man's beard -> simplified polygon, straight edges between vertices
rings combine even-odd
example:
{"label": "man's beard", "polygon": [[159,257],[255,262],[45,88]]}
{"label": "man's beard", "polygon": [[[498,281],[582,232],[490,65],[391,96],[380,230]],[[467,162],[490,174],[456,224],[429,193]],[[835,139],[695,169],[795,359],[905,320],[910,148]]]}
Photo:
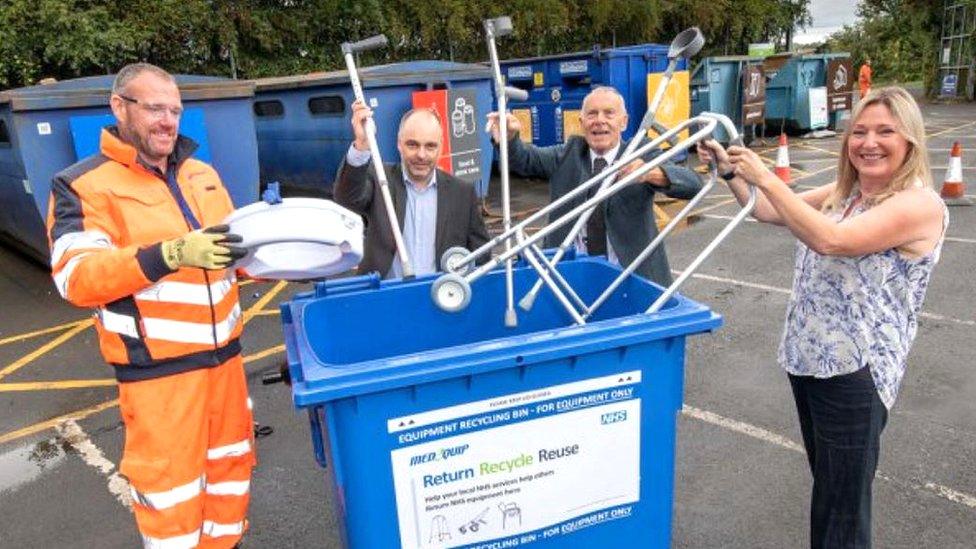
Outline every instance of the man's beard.
{"label": "man's beard", "polygon": [[120,135],[124,141],[130,144],[136,149],[140,156],[149,161],[154,162],[168,157],[172,152],[172,150],[159,152],[154,151],[150,143],[150,138],[148,134],[144,136],[133,130],[130,126],[118,125]]}

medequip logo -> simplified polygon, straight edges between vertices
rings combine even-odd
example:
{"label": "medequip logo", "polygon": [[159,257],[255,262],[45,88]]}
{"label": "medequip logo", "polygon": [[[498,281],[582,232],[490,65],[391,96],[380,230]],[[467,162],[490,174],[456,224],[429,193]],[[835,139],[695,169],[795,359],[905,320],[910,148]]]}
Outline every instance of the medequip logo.
{"label": "medequip logo", "polygon": [[444,461],[464,454],[469,449],[470,445],[465,444],[460,446],[447,447],[426,453],[413,456],[410,459],[410,466],[437,461]]}

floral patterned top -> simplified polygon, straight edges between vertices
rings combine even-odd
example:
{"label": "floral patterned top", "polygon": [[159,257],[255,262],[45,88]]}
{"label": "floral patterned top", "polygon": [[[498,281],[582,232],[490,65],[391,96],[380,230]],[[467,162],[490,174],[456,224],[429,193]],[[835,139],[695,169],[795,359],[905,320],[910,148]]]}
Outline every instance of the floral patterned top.
{"label": "floral patterned top", "polygon": [[[787,308],[785,327],[779,349],[778,362],[790,374],[825,378],[852,373],[869,365],[879,397],[889,410],[893,405],[907,366],[907,356],[917,330],[918,317],[934,265],[938,262],[948,222],[948,210],[943,206],[943,234],[933,251],[918,259],[905,258],[895,249],[854,257],[823,256],[798,241],[792,292]],[[859,193],[855,191],[840,210],[829,215],[838,222],[850,208],[849,216],[859,215],[867,209],[863,204],[851,205]]]}

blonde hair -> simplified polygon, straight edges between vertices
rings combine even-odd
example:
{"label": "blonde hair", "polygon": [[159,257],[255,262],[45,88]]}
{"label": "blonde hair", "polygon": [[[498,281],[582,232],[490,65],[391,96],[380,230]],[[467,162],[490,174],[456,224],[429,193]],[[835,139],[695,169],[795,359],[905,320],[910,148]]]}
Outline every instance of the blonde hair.
{"label": "blonde hair", "polygon": [[854,107],[849,126],[844,133],[841,144],[841,153],[838,164],[838,177],[835,189],[824,203],[824,211],[839,209],[854,192],[858,185],[858,174],[848,154],[848,145],[854,127],[858,119],[867,107],[879,104],[886,106],[896,122],[897,130],[908,142],[908,150],[901,166],[895,171],[890,182],[883,192],[871,198],[873,204],[879,203],[898,192],[915,185],[920,180],[924,186],[929,188],[933,186],[929,165],[924,124],[920,110],[914,98],[904,88],[893,86],[873,89]]}

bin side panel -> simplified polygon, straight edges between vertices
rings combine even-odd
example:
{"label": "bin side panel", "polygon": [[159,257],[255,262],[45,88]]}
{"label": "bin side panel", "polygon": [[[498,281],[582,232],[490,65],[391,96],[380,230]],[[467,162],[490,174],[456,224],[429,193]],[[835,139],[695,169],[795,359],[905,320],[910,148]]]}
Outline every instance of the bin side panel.
{"label": "bin side panel", "polygon": [[93,114],[106,109],[104,108],[70,110],[27,111],[17,114],[17,131],[20,142],[20,149],[32,193],[31,197],[36,209],[32,212],[24,211],[24,217],[20,218],[18,230],[22,242],[46,262],[49,255],[45,227],[51,182],[55,174],[77,161],[72,142],[70,127],[70,116],[80,114]]}
{"label": "bin side panel", "polygon": [[[601,546],[667,547],[669,543],[674,463],[675,419],[680,408],[683,372],[684,338],[669,338],[500,370],[336,401],[326,405],[327,434],[342,504],[345,532],[351,548],[398,547],[403,539],[415,540],[420,547],[463,546],[470,543],[517,538],[536,547]],[[544,434],[541,448],[531,440],[514,447],[503,434],[539,430],[535,422],[558,421],[558,415],[538,411],[551,402],[555,408],[577,406],[582,395],[607,394],[611,391],[562,394],[552,399],[524,395],[560,394],[558,388],[607,377],[621,379],[620,388],[630,390],[628,398],[621,397],[562,412],[601,420]],[[426,425],[477,425],[417,440],[423,428],[396,431],[396,420],[430,421],[430,414],[439,414],[439,422]],[[639,446],[624,445],[607,454],[607,445],[619,444],[609,429],[627,426],[639,429]],[[501,463],[515,456],[531,456],[534,460],[512,473],[481,468],[486,455],[490,463]],[[581,475],[572,462],[601,451],[613,458]],[[436,478],[439,472],[464,471],[474,469],[474,476],[453,481]],[[569,487],[569,499],[579,496],[584,502],[545,499],[551,490],[564,491]],[[561,458],[544,461],[539,452],[569,448],[578,447]],[[624,493],[605,493],[603,481],[618,488],[631,486],[633,498]],[[474,403],[499,401],[491,413],[478,413]],[[410,467],[395,466],[394,453],[401,450],[409,459]],[[477,422],[510,411],[508,419],[492,423]],[[429,458],[428,449],[436,447],[453,452]],[[600,500],[583,498],[586,494],[605,494]],[[635,376],[638,382],[622,381],[621,375]],[[491,486],[506,483],[507,492]],[[505,396],[522,395],[517,399],[499,400]],[[516,419],[520,409],[529,415]],[[404,538],[400,527],[411,530]],[[622,412],[637,410],[636,417]],[[477,518],[478,531],[470,527]]]}
{"label": "bin side panel", "polygon": [[199,107],[203,114],[203,124],[209,146],[213,166],[218,172],[236,207],[242,207],[258,200],[260,180],[257,140],[250,98],[207,101],[190,103],[192,107]]}
{"label": "bin side panel", "polygon": [[0,210],[0,233],[13,242],[18,243],[29,253],[40,261],[46,261],[47,247],[44,231],[41,206],[36,202],[35,184],[29,180],[22,158],[17,125],[21,116],[4,109],[0,113],[6,125],[9,143],[0,146],[0,202],[3,206]]}

